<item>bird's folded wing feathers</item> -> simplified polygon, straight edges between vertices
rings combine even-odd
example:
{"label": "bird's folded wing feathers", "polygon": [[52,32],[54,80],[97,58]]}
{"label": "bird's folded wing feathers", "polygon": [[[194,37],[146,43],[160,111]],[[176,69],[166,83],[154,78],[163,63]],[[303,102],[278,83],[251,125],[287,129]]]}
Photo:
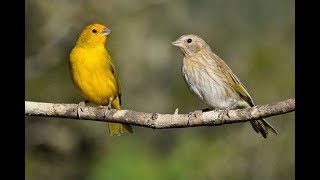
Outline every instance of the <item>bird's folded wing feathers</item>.
{"label": "bird's folded wing feathers", "polygon": [[110,69],[116,81],[116,84],[118,92],[119,103],[121,106],[121,88],[119,79],[118,74],[114,65],[111,59],[109,60],[110,62]]}
{"label": "bird's folded wing feathers", "polygon": [[226,77],[228,80],[229,85],[236,90],[239,94],[250,106],[254,106],[254,103],[250,95],[246,89],[245,87],[231,70],[225,62],[217,56],[216,57],[220,66],[227,71],[223,73]]}

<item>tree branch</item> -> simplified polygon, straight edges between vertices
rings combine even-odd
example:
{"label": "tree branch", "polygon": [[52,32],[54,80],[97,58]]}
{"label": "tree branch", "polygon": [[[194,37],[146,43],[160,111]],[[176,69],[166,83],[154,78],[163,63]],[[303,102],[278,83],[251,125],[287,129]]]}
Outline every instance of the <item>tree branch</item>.
{"label": "tree branch", "polygon": [[138,112],[130,110],[117,110],[113,109],[109,110],[104,106],[96,107],[86,106],[81,109],[83,110],[80,114],[81,119],[79,119],[78,108],[78,104],[60,104],[48,103],[25,101],[25,115],[34,116],[59,117],[64,118],[71,118],[81,120],[88,120],[108,122],[126,123],[127,124],[135,125],[157,129],[168,128],[203,126],[215,126],[224,124],[228,124],[240,122],[244,122],[268,117],[278,115],[295,111],[295,99],[290,99],[272,104],[263,105],[245,109],[230,110],[226,111],[218,110],[203,112],[201,110],[189,113],[190,114],[178,114],[177,109],[174,114],[166,114],[154,113]]}

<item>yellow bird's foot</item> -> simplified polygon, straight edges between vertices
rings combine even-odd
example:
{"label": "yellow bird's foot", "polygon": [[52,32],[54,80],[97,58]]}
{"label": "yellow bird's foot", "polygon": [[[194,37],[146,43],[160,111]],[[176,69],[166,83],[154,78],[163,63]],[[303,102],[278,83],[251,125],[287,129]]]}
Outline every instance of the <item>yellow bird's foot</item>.
{"label": "yellow bird's foot", "polygon": [[111,110],[112,109],[111,104],[109,104],[105,107],[107,107],[107,110]]}
{"label": "yellow bird's foot", "polygon": [[78,105],[77,110],[77,114],[79,118],[80,119],[81,119],[81,115],[80,115],[83,111],[83,110],[86,105],[85,106],[86,101],[81,101]]}
{"label": "yellow bird's foot", "polygon": [[102,108],[107,107],[105,110],[105,117],[107,113],[112,109],[111,102],[110,100],[107,106],[102,106],[102,105],[98,107],[104,107]]}
{"label": "yellow bird's foot", "polygon": [[111,98],[110,97],[109,102],[107,106],[107,109],[110,110],[112,109],[112,104],[113,98]]}

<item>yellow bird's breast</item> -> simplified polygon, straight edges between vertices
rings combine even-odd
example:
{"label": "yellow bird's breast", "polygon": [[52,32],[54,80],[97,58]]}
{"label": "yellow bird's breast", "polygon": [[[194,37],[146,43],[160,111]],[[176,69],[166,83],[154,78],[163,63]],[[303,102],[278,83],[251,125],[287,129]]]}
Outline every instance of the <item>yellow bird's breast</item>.
{"label": "yellow bird's breast", "polygon": [[88,49],[80,47],[75,47],[70,54],[70,61],[69,65],[72,78],[74,84],[84,98],[96,104],[103,105],[107,105],[110,98],[116,98],[118,94],[117,89],[118,85],[116,81],[112,70],[110,64],[111,59],[106,50],[102,48],[94,48]]}

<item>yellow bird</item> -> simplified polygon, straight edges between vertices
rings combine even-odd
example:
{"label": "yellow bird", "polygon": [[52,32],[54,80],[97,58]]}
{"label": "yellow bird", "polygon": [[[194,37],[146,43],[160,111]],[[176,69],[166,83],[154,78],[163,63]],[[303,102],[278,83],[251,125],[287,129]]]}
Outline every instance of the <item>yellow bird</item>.
{"label": "yellow bird", "polygon": [[[80,92],[83,98],[98,105],[108,106],[109,108],[120,109],[121,101],[121,91],[117,72],[110,56],[105,46],[108,36],[112,32],[108,28],[100,24],[92,24],[85,27],[81,33],[74,48],[71,50],[69,62],[69,67],[73,83]],[[108,129],[111,136],[116,135],[118,136],[125,133],[133,133],[132,127],[126,124],[114,123],[108,123]],[[78,104],[82,106],[86,103],[82,101]]]}

